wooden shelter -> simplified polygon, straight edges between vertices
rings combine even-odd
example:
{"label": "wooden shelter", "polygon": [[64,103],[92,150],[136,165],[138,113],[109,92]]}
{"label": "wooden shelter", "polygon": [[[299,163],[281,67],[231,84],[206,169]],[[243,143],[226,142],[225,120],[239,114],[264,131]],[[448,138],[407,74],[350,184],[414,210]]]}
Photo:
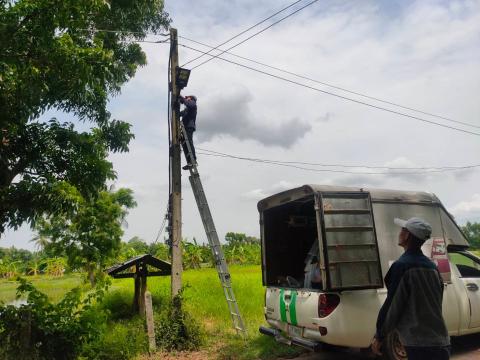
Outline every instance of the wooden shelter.
{"label": "wooden shelter", "polygon": [[[134,283],[135,289],[133,306],[135,311],[142,315],[145,315],[145,293],[147,289],[147,276],[166,276],[171,275],[171,264],[165,261],[158,259],[151,255],[147,254],[143,254],[130,259],[120,264],[115,265],[105,270],[107,274],[115,278],[134,278]],[[155,271],[149,271],[149,267],[157,269]]]}

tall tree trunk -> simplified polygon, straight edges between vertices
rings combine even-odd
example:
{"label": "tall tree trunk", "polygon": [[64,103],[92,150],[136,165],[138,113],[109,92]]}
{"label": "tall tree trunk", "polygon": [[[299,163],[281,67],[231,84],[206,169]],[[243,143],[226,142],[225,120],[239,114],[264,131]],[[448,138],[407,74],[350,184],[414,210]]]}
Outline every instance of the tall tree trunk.
{"label": "tall tree trunk", "polygon": [[86,267],[88,275],[88,277],[91,287],[94,287],[95,285],[95,276],[94,272],[95,268],[93,264],[89,263]]}

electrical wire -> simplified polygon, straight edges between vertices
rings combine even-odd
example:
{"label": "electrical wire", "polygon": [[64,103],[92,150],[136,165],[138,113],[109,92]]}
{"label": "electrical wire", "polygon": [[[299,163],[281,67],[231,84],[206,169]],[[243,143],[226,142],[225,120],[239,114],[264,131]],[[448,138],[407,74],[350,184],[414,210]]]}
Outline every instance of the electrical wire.
{"label": "electrical wire", "polygon": [[162,223],[155,239],[153,243],[154,244],[156,244],[158,241],[161,235],[162,234],[165,227],[168,216],[169,208],[169,206],[167,206],[167,209],[165,215],[164,215]]}
{"label": "electrical wire", "polygon": [[[257,23],[251,26],[245,30],[232,37],[220,44],[215,47],[215,48],[208,52],[209,53],[212,51],[236,38],[237,38],[245,33],[258,26],[286,10],[304,0],[298,0],[294,2],[278,11]],[[205,56],[205,54],[202,54],[197,57],[188,61],[180,67],[184,67],[190,63]]]}
{"label": "electrical wire", "polygon": [[[461,166],[435,166],[413,167],[401,167],[383,166],[361,165],[336,164],[314,163],[310,162],[288,161],[284,161],[268,159],[257,159],[263,161],[275,163],[292,164],[326,167],[358,168],[378,169],[393,170],[463,170],[473,168],[480,167],[480,164],[469,165]],[[209,153],[225,156],[238,156],[234,155],[225,153],[211,150],[203,148],[197,147],[197,149],[204,152]],[[245,156],[241,156],[239,157],[245,158]]]}
{"label": "electrical wire", "polygon": [[[207,63],[213,59],[234,48],[244,43],[254,37],[262,33],[277,24],[292,16],[302,10],[310,6],[319,1],[320,0],[314,0],[309,3],[301,7],[293,12],[282,18],[278,20],[266,27],[250,36],[238,43],[224,50],[219,54],[212,57],[212,58],[208,59],[201,63],[191,68],[191,70],[195,69]],[[211,56],[210,54],[207,55]]]}
{"label": "electrical wire", "polygon": [[149,43],[156,44],[169,43],[170,39],[167,39],[159,41],[145,40],[132,40],[132,42],[141,43]]}
{"label": "electrical wire", "polygon": [[[230,60],[221,57],[208,54],[208,56],[214,57],[224,61],[250,70],[264,75],[291,83],[300,86],[319,92],[359,104],[405,117],[413,119],[434,125],[465,133],[473,135],[480,136],[480,133],[478,133],[436,122],[398,111],[390,109],[358,100],[334,93],[301,83],[297,81],[269,73],[265,71],[258,69]],[[189,46],[184,44],[180,44],[178,45],[194,51],[206,54],[206,52]]]}
{"label": "electrical wire", "polygon": [[[243,60],[249,61],[256,64],[278,71],[297,77],[302,79],[307,80],[329,87],[366,98],[401,108],[437,118],[451,122],[480,129],[479,125],[463,122],[439,115],[434,114],[426,111],[417,109],[399,104],[388,100],[385,100],[358,92],[346,89],[346,88],[334,85],[314,79],[310,77],[296,73],[277,67],[255,60],[226,51],[224,52],[227,54]],[[178,37],[209,48],[212,50],[216,50],[221,51],[218,47],[214,47],[210,45],[179,35]]]}
{"label": "electrical wire", "polygon": [[337,173],[359,175],[422,175],[434,173],[441,173],[476,168],[480,167],[480,165],[473,165],[460,168],[449,168],[429,170],[419,171],[405,171],[375,172],[353,171],[334,169],[319,169],[303,167],[283,162],[279,162],[263,159],[239,156],[227,154],[221,154],[207,153],[199,150],[198,154],[201,155],[233,159],[280,166],[298,169],[307,171],[325,173]]}

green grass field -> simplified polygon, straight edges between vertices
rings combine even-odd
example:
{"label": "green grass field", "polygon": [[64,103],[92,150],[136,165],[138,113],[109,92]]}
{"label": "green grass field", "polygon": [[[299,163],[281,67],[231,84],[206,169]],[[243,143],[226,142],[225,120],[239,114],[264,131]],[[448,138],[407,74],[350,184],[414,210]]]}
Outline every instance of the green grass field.
{"label": "green grass field", "polygon": [[[68,275],[60,277],[42,276],[31,276],[25,277],[40,291],[48,295],[51,300],[55,302],[60,300],[64,294],[73,288],[79,286],[83,283],[81,274],[75,274],[73,275]],[[7,304],[15,300],[16,296],[16,289],[18,284],[14,279],[10,280],[2,279],[0,282],[0,301]]]}
{"label": "green grass field", "polygon": [[[261,272],[259,266],[231,266],[230,270],[234,291],[249,334],[245,340],[236,335],[232,328],[231,320],[225,298],[215,269],[186,270],[183,275],[184,295],[184,307],[202,326],[206,335],[206,343],[202,350],[208,354],[208,358],[235,359],[270,359],[282,356],[291,356],[302,352],[302,350],[276,343],[272,338],[259,334],[258,327],[265,323],[263,314],[264,298],[264,289],[261,282]],[[48,295],[52,300],[57,301],[70,289],[81,284],[82,280],[81,275],[70,275],[59,278],[43,277],[29,278],[37,288]],[[170,292],[170,277],[150,277],[148,281],[148,288],[152,294],[154,304],[161,308],[169,298]],[[118,292],[129,298],[133,298],[133,279],[114,279],[109,292]],[[15,299],[16,281],[0,280],[0,300],[7,303]]]}
{"label": "green grass field", "polygon": [[[301,353],[300,349],[285,346],[277,343],[272,339],[258,333],[258,326],[265,324],[263,311],[264,301],[264,290],[262,286],[260,266],[231,266],[230,270],[234,290],[241,314],[246,324],[248,335],[246,341],[237,336],[233,330],[231,320],[225,298],[215,269],[208,268],[197,270],[189,270],[184,272],[183,281],[185,287],[184,292],[184,300],[185,308],[192,314],[194,318],[202,323],[207,336],[206,348],[212,349],[211,358],[242,359],[274,358],[278,356],[286,356]],[[152,293],[153,299],[157,301],[168,298],[170,290],[170,277],[149,278],[148,288]],[[112,289],[130,289],[133,297],[133,280],[129,279],[114,280]]]}

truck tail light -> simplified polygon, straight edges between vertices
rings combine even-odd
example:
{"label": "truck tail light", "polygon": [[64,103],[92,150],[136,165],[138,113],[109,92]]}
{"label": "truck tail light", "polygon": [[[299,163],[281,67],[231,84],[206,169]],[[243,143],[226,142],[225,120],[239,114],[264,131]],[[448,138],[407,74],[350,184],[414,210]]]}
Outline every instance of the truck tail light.
{"label": "truck tail light", "polygon": [[336,294],[327,294],[321,293],[318,299],[318,316],[322,318],[327,316],[335,310],[335,309],[338,305],[340,301],[340,297]]}

